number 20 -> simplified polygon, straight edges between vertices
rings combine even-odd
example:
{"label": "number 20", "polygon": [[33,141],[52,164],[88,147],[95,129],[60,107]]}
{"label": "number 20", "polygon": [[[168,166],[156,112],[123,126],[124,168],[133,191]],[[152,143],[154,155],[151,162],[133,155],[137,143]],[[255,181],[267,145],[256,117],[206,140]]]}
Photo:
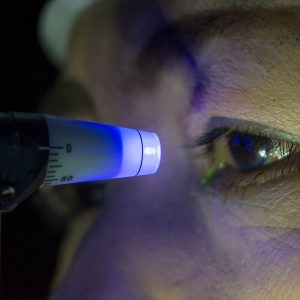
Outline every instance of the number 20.
{"label": "number 20", "polygon": [[61,179],[62,182],[68,181],[68,182],[73,180],[73,176],[63,176]]}

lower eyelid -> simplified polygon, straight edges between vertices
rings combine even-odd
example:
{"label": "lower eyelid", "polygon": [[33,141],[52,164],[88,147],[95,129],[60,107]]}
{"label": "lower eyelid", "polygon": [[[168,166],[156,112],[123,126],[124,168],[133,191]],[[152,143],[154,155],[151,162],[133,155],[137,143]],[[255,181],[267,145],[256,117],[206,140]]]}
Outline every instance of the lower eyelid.
{"label": "lower eyelid", "polygon": [[299,175],[300,171],[300,153],[296,153],[292,157],[280,160],[269,165],[260,170],[253,171],[248,173],[244,173],[240,172],[229,166],[227,166],[219,172],[217,176],[211,184],[225,193],[229,192],[233,192],[237,193],[242,192],[243,195],[246,189],[257,187],[271,182],[275,180],[277,181],[285,177],[296,175]]}

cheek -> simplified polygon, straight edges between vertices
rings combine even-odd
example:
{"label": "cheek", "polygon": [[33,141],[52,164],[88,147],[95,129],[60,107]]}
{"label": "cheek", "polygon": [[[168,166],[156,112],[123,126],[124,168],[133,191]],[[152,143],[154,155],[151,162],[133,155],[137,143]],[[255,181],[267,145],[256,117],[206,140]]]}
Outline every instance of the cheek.
{"label": "cheek", "polygon": [[231,212],[243,219],[245,224],[254,227],[267,227],[300,230],[300,206],[299,202],[300,198],[300,188],[299,179],[295,176],[286,178],[274,180],[256,187],[249,188],[243,193],[243,197],[238,198],[235,194],[231,196],[228,202],[228,207]]}
{"label": "cheek", "polygon": [[[292,268],[291,262],[296,260],[298,265],[300,253],[299,208],[299,189],[291,188],[291,178],[289,183],[283,183],[278,186],[279,191],[269,189],[269,192],[265,191],[259,191],[254,195],[247,195],[243,198],[233,195],[224,197],[222,193],[212,189],[207,188],[207,192],[203,191],[198,196],[198,208],[205,226],[209,242],[220,265],[224,264],[224,257],[226,257],[226,261],[234,266],[241,272],[241,276],[247,273],[247,268],[249,268],[249,272],[254,269],[258,271],[264,268],[267,270],[273,269],[275,264],[277,269],[284,268]],[[268,277],[272,277],[271,272]]]}

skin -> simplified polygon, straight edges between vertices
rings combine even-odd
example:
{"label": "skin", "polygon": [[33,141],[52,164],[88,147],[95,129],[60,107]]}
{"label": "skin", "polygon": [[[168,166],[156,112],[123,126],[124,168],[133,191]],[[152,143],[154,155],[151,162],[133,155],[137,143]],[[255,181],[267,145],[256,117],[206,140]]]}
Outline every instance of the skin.
{"label": "skin", "polygon": [[[198,183],[208,160],[196,157],[197,151],[182,146],[193,141],[198,134],[206,131],[208,122],[215,116],[252,121],[300,135],[299,113],[300,75],[299,71],[300,59],[300,7],[270,9],[251,17],[248,21],[239,19],[234,26],[224,30],[222,34],[211,35],[203,46],[193,46],[192,53],[199,66],[204,68],[209,80],[204,93],[199,96],[201,106],[193,110],[190,106],[193,74],[183,61],[173,59],[170,63],[138,66],[137,61],[143,46],[131,37],[138,18],[125,19],[130,24],[125,31],[114,2],[98,4],[82,16],[75,29],[70,49],[69,59],[61,79],[77,81],[89,94],[97,112],[97,121],[132,128],[139,128],[156,132],[160,137],[162,145],[162,160],[159,172],[153,176],[115,180],[110,182],[110,193],[106,206],[97,218],[82,241],[63,283],[53,294],[53,299],[140,299],[166,300],[199,299],[300,299],[299,277],[300,273],[300,209],[299,202],[300,192],[297,174],[270,181],[259,186],[237,191],[224,189],[224,179],[236,175],[227,173],[208,186],[203,186]],[[164,15],[171,19],[177,18],[185,12],[199,13],[198,1],[161,1],[161,8]],[[145,1],[144,7],[151,4]]]}

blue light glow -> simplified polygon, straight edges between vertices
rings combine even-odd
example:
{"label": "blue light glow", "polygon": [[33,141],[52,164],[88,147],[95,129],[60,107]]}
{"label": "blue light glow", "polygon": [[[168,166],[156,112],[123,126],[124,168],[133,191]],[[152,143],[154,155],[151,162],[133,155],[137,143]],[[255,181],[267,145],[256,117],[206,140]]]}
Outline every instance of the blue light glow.
{"label": "blue light glow", "polygon": [[94,181],[153,174],[157,171],[160,163],[160,145],[159,138],[154,133],[109,125],[57,117],[45,115],[48,124],[49,134],[49,144],[55,148],[61,149],[51,154],[56,156],[54,161],[50,152],[47,171],[47,178],[55,178],[50,180],[52,185],[77,183],[78,182]]}

